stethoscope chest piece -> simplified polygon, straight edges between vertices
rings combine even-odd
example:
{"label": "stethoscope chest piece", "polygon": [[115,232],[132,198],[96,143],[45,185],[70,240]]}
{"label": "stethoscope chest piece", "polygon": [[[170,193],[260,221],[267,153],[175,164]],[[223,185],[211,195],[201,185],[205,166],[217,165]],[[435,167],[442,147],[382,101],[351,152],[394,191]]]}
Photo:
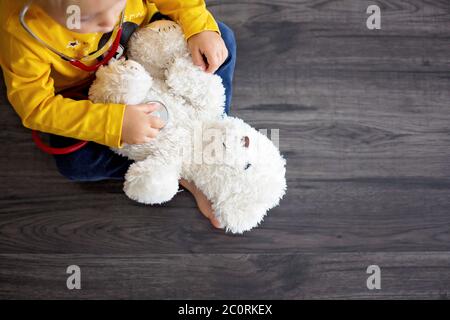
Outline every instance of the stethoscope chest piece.
{"label": "stethoscope chest piece", "polygon": [[169,113],[167,108],[162,102],[158,101],[149,101],[146,103],[151,103],[156,104],[159,106],[158,109],[152,112],[151,115],[160,118],[164,123],[163,129],[164,128],[167,126],[167,125],[169,121]]}

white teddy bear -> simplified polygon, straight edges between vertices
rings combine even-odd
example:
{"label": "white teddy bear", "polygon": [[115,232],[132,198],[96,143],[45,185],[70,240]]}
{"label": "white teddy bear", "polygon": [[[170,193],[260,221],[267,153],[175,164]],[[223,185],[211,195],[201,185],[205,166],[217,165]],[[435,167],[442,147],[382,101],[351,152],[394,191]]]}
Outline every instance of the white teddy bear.
{"label": "white teddy bear", "polygon": [[134,33],[129,43],[128,60],[115,61],[97,71],[97,77],[90,89],[89,96],[92,101],[131,104],[159,101],[168,109],[169,121],[152,142],[136,145],[125,145],[121,148],[113,148],[114,151],[135,161],[130,167],[125,177],[124,190],[128,197],[144,204],[158,204],[169,201],[178,192],[179,180],[183,178],[195,184],[211,202],[215,216],[225,230],[234,233],[241,233],[251,229],[260,223],[268,210],[278,205],[286,190],[285,161],[276,147],[268,138],[241,120],[224,114],[225,97],[221,77],[206,73],[193,64],[181,28],[174,22],[161,19]]}

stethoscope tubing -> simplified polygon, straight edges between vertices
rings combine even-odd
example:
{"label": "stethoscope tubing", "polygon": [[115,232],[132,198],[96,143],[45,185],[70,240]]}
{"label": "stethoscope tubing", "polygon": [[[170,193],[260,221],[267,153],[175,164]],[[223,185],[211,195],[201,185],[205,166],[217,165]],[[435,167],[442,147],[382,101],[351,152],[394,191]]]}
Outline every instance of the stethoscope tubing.
{"label": "stethoscope tubing", "polygon": [[105,64],[109,62],[116,53],[119,46],[123,30],[123,25],[125,17],[125,9],[122,11],[120,19],[119,26],[116,36],[111,46],[107,55],[99,62],[92,66],[88,66],[83,63],[79,60],[68,56],[51,46],[36,35],[27,24],[25,20],[26,13],[27,13],[33,1],[31,0],[26,3],[22,9],[19,14],[19,20],[22,27],[26,30],[29,35],[43,46],[64,60],[69,62],[74,66],[80,69],[88,72],[92,72],[97,70],[100,66]]}

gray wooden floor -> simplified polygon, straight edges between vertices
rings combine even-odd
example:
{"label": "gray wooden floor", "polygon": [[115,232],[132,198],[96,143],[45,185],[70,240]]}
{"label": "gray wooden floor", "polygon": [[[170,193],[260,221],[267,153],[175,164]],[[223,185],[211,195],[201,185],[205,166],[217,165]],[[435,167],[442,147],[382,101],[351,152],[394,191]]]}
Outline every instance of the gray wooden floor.
{"label": "gray wooden floor", "polygon": [[[184,191],[167,205],[151,207],[138,204],[123,196],[120,182],[72,183],[59,176],[52,159],[34,147],[28,130],[24,129],[2,93],[0,124],[0,298],[244,298],[257,299],[344,298],[449,298],[450,289],[450,3],[446,0],[330,0],[272,1],[208,1],[210,11],[234,29],[238,43],[238,56],[232,112],[258,128],[280,128],[280,149],[287,158],[288,193],[279,207],[272,211],[260,228],[241,236],[228,235],[213,229],[197,210],[193,198]],[[73,264],[79,265],[82,273],[82,289],[69,291],[66,287],[66,267]],[[366,29],[366,9],[371,3],[381,6],[382,30]],[[366,268],[373,263],[381,268],[381,290],[368,290]]]}

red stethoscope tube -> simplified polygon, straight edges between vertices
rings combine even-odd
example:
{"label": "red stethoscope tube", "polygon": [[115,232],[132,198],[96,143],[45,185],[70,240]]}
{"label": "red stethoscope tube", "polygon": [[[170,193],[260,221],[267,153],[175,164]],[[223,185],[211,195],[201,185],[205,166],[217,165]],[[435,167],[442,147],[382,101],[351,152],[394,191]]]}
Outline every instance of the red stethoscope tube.
{"label": "red stethoscope tube", "polygon": [[[38,148],[44,152],[54,155],[59,155],[68,154],[77,151],[85,146],[89,141],[81,141],[70,146],[62,148],[55,148],[48,145],[44,143],[39,135],[39,132],[35,130],[32,130],[32,138]],[[68,60],[72,65],[84,71],[91,72],[95,71],[101,66],[106,64],[113,58],[116,53],[120,43],[122,32],[122,28],[119,28],[116,37],[112,46],[107,55],[100,61],[94,65],[90,66],[85,65],[81,61],[77,60]]]}
{"label": "red stethoscope tube", "polygon": [[77,60],[73,60],[75,59],[69,61],[72,65],[84,71],[91,72],[92,72],[96,71],[99,67],[108,63],[114,56],[115,55],[120,44],[121,37],[123,28],[119,28],[115,39],[107,55],[100,61],[94,65],[90,66],[84,65],[81,61]]}
{"label": "red stethoscope tube", "polygon": [[67,147],[59,148],[55,148],[48,145],[44,143],[43,142],[39,135],[39,132],[35,130],[32,130],[32,138],[38,148],[43,151],[49,154],[55,155],[59,155],[68,154],[76,151],[80,149],[85,146],[88,142],[89,141],[81,141],[75,144],[71,145]]}

